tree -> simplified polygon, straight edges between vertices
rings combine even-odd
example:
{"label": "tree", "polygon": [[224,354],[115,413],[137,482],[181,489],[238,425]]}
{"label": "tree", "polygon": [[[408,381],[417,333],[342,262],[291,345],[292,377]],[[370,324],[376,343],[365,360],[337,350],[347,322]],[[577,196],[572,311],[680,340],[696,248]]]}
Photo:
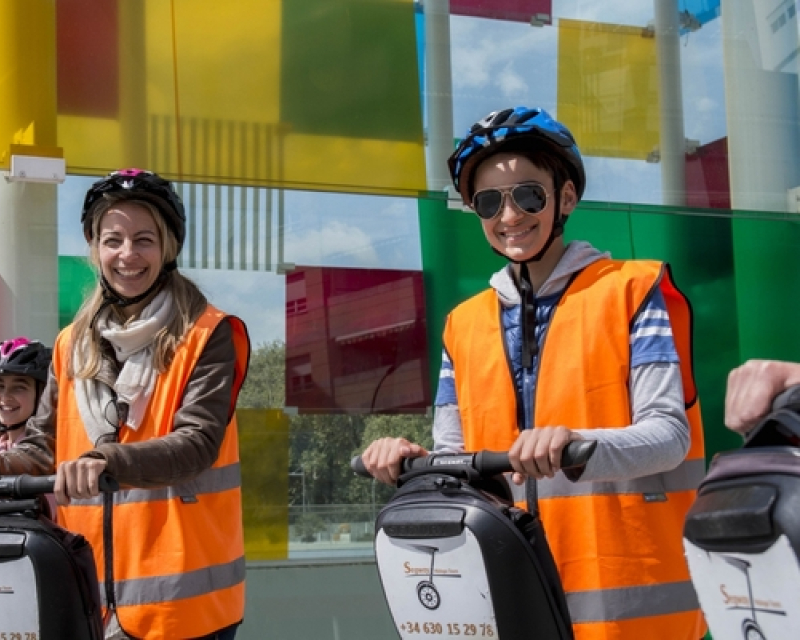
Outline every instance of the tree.
{"label": "tree", "polygon": [[270,342],[261,344],[252,351],[247,376],[239,396],[237,406],[245,408],[283,408],[285,403],[285,345],[284,341],[277,339]]}
{"label": "tree", "polygon": [[[305,505],[361,505],[385,502],[393,493],[393,489],[356,476],[349,467],[352,457],[362,452],[370,442],[381,437],[404,437],[427,448],[432,447],[431,418],[423,415],[331,414],[292,415],[290,419],[289,464],[289,505],[297,507]],[[285,399],[285,344],[281,339],[259,345],[252,353],[247,378],[239,397],[239,408],[283,408]],[[257,478],[252,478],[253,486],[258,486]],[[258,468],[247,472],[257,474]]]}

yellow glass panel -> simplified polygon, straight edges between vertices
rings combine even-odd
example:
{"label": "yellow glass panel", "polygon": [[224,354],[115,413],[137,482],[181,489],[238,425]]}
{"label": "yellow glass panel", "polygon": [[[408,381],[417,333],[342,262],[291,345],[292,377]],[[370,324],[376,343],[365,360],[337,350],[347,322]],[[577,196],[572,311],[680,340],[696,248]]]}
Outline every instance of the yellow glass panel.
{"label": "yellow glass panel", "polygon": [[237,409],[236,414],[239,427],[240,453],[242,476],[242,494],[246,557],[248,561],[286,559],[288,555],[288,491],[289,469],[289,419],[280,409]]}
{"label": "yellow glass panel", "polygon": [[[122,124],[119,120],[76,116],[59,115],[57,119],[59,135],[59,143],[65,151],[65,156],[70,173],[85,174],[108,173],[101,168],[108,167],[110,172],[111,167],[138,166],[135,162],[125,164],[121,162],[119,150],[123,147],[123,135]],[[87,147],[87,142],[102,140],[103,144],[92,143],[90,155],[80,152]]]}
{"label": "yellow glass panel", "polygon": [[[417,195],[425,189],[425,171],[424,160],[419,158],[420,146],[412,142],[376,140],[331,136],[315,136],[289,133],[285,136],[284,149],[284,173],[281,182],[284,186],[306,189],[323,189],[335,191],[405,195]],[[315,185],[310,179],[316,176],[318,181]]]}
{"label": "yellow glass panel", "polygon": [[2,65],[0,77],[0,161],[7,167],[9,145],[13,143],[56,146],[55,15],[53,3],[47,0],[0,0],[0,58]]}
{"label": "yellow glass panel", "polygon": [[644,159],[659,145],[658,71],[655,40],[651,33],[642,28],[564,19],[560,19],[558,51],[558,93],[557,108],[558,118],[570,128],[577,140],[582,153],[595,156]]}

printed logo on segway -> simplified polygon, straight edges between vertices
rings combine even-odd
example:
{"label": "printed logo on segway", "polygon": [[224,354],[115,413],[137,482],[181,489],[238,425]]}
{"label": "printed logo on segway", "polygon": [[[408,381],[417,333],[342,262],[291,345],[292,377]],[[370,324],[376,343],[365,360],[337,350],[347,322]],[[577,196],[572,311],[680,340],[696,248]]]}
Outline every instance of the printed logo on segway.
{"label": "printed logo on segway", "polygon": [[744,558],[730,555],[720,554],[721,558],[730,565],[743,573],[746,581],[747,595],[734,595],[726,593],[726,586],[721,583],[720,588],[725,603],[729,611],[744,610],[746,615],[742,622],[742,635],[747,640],[768,640],[757,619],[757,614],[772,614],[785,616],[786,612],[780,603],[772,600],[760,600],[753,594],[753,586],[750,575],[750,570],[752,563]]}
{"label": "printed logo on segway", "polygon": [[412,544],[411,547],[419,551],[430,554],[430,567],[413,567],[409,561],[404,562],[404,571],[412,577],[422,574],[427,575],[427,579],[424,579],[417,584],[416,588],[418,600],[426,609],[433,610],[437,609],[441,603],[441,596],[433,581],[435,577],[461,578],[460,572],[455,569],[449,569],[435,568],[435,556],[439,548],[432,546],[416,544]]}
{"label": "printed logo on segway", "polygon": [[780,535],[772,545],[762,552],[750,553],[706,551],[684,538],[684,543],[693,583],[713,637],[728,640],[784,640],[797,637],[797,630],[800,626],[800,591],[796,588],[800,581],[800,565],[790,542],[785,535]]}
{"label": "printed logo on segway", "polygon": [[389,607],[402,640],[441,640],[446,637],[466,636],[471,638],[493,640],[497,635],[496,619],[482,552],[475,536],[469,529],[463,529],[458,535],[439,538],[415,538],[405,539],[386,535],[385,529],[381,528],[376,537],[376,557]]}

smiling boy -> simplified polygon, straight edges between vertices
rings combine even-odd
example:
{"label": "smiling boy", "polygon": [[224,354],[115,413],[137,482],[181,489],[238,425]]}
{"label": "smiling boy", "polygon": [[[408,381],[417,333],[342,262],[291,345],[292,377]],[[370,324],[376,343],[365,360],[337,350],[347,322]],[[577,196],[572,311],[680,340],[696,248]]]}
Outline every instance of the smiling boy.
{"label": "smiling boy", "polygon": [[[582,158],[571,132],[542,109],[521,107],[493,112],[472,126],[448,162],[455,189],[478,217],[490,248],[510,262],[490,278],[490,287],[459,305],[448,315],[433,430],[436,450],[508,450],[518,484],[536,480],[540,512],[564,587],[577,640],[699,640],[706,630],[683,556],[682,524],[705,468],[702,428],[691,364],[691,312],[687,301],[674,285],[667,265],[656,261],[616,261],[585,242],[564,243],[563,228],[584,193],[586,178]],[[388,484],[396,482],[401,457],[425,455],[421,446],[395,437],[374,441],[361,456],[372,475]],[[562,450],[571,440],[596,439],[597,450],[585,467],[558,475]]]}

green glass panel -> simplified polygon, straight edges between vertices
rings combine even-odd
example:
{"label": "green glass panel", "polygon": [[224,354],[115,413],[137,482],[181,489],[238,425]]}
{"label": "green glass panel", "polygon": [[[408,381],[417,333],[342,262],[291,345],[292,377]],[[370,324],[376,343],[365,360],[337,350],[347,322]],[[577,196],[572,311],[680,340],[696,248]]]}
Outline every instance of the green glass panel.
{"label": "green glass panel", "polygon": [[87,259],[75,256],[58,256],[58,290],[59,328],[63,328],[72,322],[86,295],[90,292],[96,281],[95,274]]}
{"label": "green glass panel", "polygon": [[282,2],[281,75],[281,121],[289,125],[293,132],[320,135],[418,142],[423,137],[417,62],[414,3],[395,0],[303,0],[303,2]]}
{"label": "green glass panel", "polygon": [[490,275],[505,265],[505,260],[493,253],[488,245],[477,217],[473,213],[448,209],[446,199],[419,199],[420,242],[422,254],[427,326],[428,332],[430,378],[433,389],[434,399],[438,384],[442,345],[442,333],[446,316],[456,305],[488,286]]}
{"label": "green glass panel", "polygon": [[767,219],[768,213],[758,217],[740,218],[733,221],[733,245],[735,254],[736,300],[740,331],[740,354],[742,359],[765,358],[800,361],[800,336],[797,320],[800,315],[800,280],[797,276],[800,244],[800,229],[795,216],[789,219]]}

